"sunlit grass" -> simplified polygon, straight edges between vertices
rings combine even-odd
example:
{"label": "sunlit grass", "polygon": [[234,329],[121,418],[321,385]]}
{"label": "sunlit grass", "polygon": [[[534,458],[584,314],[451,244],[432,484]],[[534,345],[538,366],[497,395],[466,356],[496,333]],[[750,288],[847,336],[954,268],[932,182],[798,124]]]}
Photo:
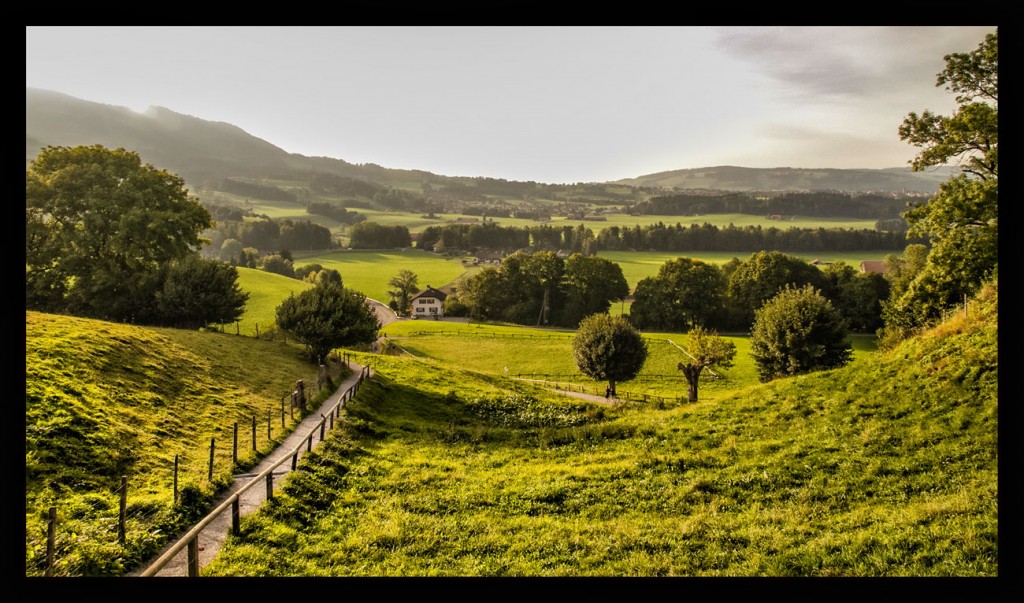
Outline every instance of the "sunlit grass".
{"label": "sunlit grass", "polygon": [[[269,506],[243,520],[243,535],[231,538],[206,573],[212,576],[481,576],[486,577],[601,576],[930,577],[996,576],[998,572],[996,325],[982,320],[944,337],[928,336],[888,352],[862,355],[845,368],[721,392],[696,404],[605,406],[581,413],[538,392],[538,408],[527,404],[525,384],[466,366],[468,355],[445,361],[356,354],[377,372],[348,410],[345,427],[330,436],[304,473],[316,477],[292,485]],[[500,396],[506,390],[500,415],[480,414],[473,400]],[[544,426],[528,418],[548,404],[564,425]],[[455,337],[460,345],[480,347],[485,338]]]}

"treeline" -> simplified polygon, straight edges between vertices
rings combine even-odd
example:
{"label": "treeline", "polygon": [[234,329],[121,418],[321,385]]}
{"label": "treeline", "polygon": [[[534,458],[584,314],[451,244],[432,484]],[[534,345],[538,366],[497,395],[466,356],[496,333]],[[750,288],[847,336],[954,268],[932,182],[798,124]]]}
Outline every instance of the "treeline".
{"label": "treeline", "polygon": [[765,228],[759,225],[717,227],[709,223],[685,225],[678,223],[672,226],[660,222],[650,225],[627,227],[612,226],[601,230],[596,239],[596,249],[601,250],[640,250],[688,252],[693,251],[827,251],[901,250],[908,244],[921,241],[908,240],[904,231],[885,231],[865,229],[811,228]]}
{"label": "treeline", "polygon": [[694,215],[732,213],[759,215],[795,215],[819,217],[843,217],[889,219],[898,218],[909,206],[911,202],[921,200],[914,197],[903,197],[895,198],[877,194],[854,194],[821,191],[817,192],[787,193],[770,195],[754,193],[698,194],[678,194],[652,197],[631,206],[631,212],[643,215]]}
{"label": "treeline", "polygon": [[685,226],[681,224],[669,225],[660,222],[650,225],[627,227],[612,226],[602,229],[595,237],[591,229],[583,227],[542,225],[518,227],[502,226],[493,223],[471,224],[447,224],[428,227],[419,236],[417,247],[425,250],[490,248],[506,250],[527,249],[542,249],[587,253],[605,250],[639,250],[685,252],[725,251],[729,252],[780,251],[831,251],[902,250],[908,243],[921,242],[907,239],[904,231],[884,231],[865,229],[781,228],[754,226],[735,226],[719,227],[708,223]]}
{"label": "treeline", "polygon": [[366,217],[354,211],[326,202],[308,202],[306,209],[307,213],[315,215],[320,215],[331,218],[347,225],[353,225],[366,219]]}
{"label": "treeline", "polygon": [[406,226],[388,226],[373,222],[363,221],[353,225],[349,232],[350,238],[350,247],[356,249],[382,249],[403,248],[412,247],[411,234]]}
{"label": "treeline", "polygon": [[[747,260],[733,259],[721,266],[691,258],[682,257],[664,262],[656,276],[645,278],[636,283],[628,319],[639,329],[684,332],[696,326],[728,331],[747,331],[752,327],[756,310],[786,287],[800,288],[808,285],[819,291],[842,316],[850,329],[857,332],[873,332],[883,325],[882,309],[890,294],[890,282],[882,274],[861,272],[842,262],[827,265],[822,269],[794,256],[775,251],[763,251],[752,254]],[[892,254],[886,258],[887,266],[896,266],[898,255]]]}
{"label": "treeline", "polygon": [[491,223],[480,224],[448,224],[428,227],[418,237],[417,248],[433,251],[460,249],[465,250],[483,248],[502,250],[533,249],[557,250],[571,252],[589,252],[595,250],[586,243],[593,240],[593,232],[582,225],[572,226],[557,226],[543,225],[520,227],[506,227]]}
{"label": "treeline", "polygon": [[277,201],[295,202],[297,198],[295,194],[273,186],[250,182],[231,178],[227,178],[221,181],[220,188],[221,191],[237,195],[266,200]]}
{"label": "treeline", "polygon": [[246,247],[254,248],[264,252],[283,250],[326,250],[337,246],[328,228],[308,221],[295,221],[288,219],[273,219],[267,218],[240,222],[219,222],[215,230],[219,233],[219,237],[222,241],[232,239],[239,241]]}

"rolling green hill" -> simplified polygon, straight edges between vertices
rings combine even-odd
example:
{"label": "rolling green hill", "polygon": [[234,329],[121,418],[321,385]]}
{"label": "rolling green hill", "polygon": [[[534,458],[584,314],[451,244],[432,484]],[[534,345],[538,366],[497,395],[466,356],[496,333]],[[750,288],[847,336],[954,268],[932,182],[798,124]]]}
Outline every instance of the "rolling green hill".
{"label": "rolling green hill", "polygon": [[[254,464],[302,418],[291,416],[267,438],[262,429],[253,454],[250,439],[244,441],[238,467],[233,467],[228,446],[232,424],[279,413],[282,397],[292,391],[298,378],[315,385],[318,370],[307,361],[301,347],[226,334],[159,328],[149,328],[26,311],[26,533],[27,576],[42,575],[45,558],[47,508],[54,506],[58,515],[56,576],[120,575],[161,547],[169,536],[207,510],[214,492],[230,483],[233,470]],[[127,545],[116,544],[117,492],[122,475],[129,479]],[[221,441],[212,478],[208,476],[208,453],[211,437]],[[178,463],[182,506],[172,509],[175,459]],[[334,366],[335,379],[348,370]]]}
{"label": "rolling green hill", "polygon": [[[420,360],[354,352],[357,362],[373,365],[376,376],[348,407],[344,429],[333,430],[297,483],[289,483],[270,509],[245,518],[242,537],[232,540],[204,575],[525,576],[994,576],[998,566],[997,521],[998,331],[997,295],[994,285],[939,327],[886,352],[861,352],[848,367],[764,384],[755,383],[739,364],[697,404],[631,402],[602,407],[558,397],[486,363],[502,347],[463,336],[446,348],[433,337],[419,338]],[[296,378],[315,378],[298,347],[227,334],[146,328],[26,312],[26,551],[29,576],[42,571],[48,507],[58,513],[58,575],[118,575],[157,550],[167,537],[200,514],[231,473],[230,458],[219,461],[212,481],[205,477],[205,450],[211,436],[226,438],[232,423],[273,412]],[[116,544],[117,481],[127,474],[130,483],[127,543]],[[524,339],[505,347],[506,355],[565,356],[558,349],[536,348]],[[173,456],[181,455],[183,507],[170,509]]]}
{"label": "rolling green hill", "polygon": [[299,482],[288,484],[274,505],[244,519],[241,536],[232,537],[203,575],[226,576],[749,577],[994,577],[999,574],[997,296],[992,286],[962,315],[889,351],[858,359],[846,367],[744,388],[710,400],[664,408],[642,404],[595,408],[536,399],[498,376],[435,361],[357,355],[375,367],[376,376],[347,408],[344,426],[331,434]]}

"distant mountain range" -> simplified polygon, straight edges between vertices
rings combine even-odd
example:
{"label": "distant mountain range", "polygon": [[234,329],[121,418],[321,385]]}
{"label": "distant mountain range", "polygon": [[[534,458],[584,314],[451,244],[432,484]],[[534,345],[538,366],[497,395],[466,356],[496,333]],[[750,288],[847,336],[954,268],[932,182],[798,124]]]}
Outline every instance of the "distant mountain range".
{"label": "distant mountain range", "polygon": [[[312,157],[287,152],[228,123],[204,120],[155,106],[142,115],[126,108],[79,99],[59,92],[26,88],[26,166],[46,146],[71,146],[99,144],[111,148],[120,147],[137,152],[143,161],[181,176],[192,187],[213,186],[227,178],[276,179],[302,179],[318,171],[386,186],[395,186],[399,182],[419,181],[433,186],[465,181],[466,177],[437,175],[426,171],[394,169],[372,164],[352,164],[338,158]],[[949,179],[951,169],[915,173],[906,168],[873,170],[859,169],[813,169],[775,168],[767,169],[722,166],[670,171],[619,180],[615,184],[673,190],[688,189],[700,190],[757,191],[833,190],[851,192],[935,193],[939,183]]]}

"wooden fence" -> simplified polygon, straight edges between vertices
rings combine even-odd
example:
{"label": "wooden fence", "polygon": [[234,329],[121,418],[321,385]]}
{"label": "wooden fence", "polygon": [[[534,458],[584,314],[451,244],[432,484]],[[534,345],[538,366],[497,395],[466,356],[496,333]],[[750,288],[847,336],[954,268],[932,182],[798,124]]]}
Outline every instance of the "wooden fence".
{"label": "wooden fence", "polygon": [[[319,430],[321,441],[324,437],[326,426],[334,428],[334,421],[347,401],[353,396],[364,379],[369,376],[370,368],[363,366],[355,383],[345,391],[326,417],[321,414],[321,421],[304,437],[302,445],[312,448],[314,434]],[[304,380],[297,380],[294,390],[282,396],[280,407],[280,429],[286,428],[286,418],[289,414],[293,421],[296,417],[295,412],[298,408],[300,422],[306,411],[307,396]],[[58,522],[57,507],[52,506],[47,509],[47,533],[44,576],[49,577],[54,575]],[[128,490],[128,476],[122,476],[118,487],[114,494],[119,496],[119,510],[117,520],[117,540],[123,545],[126,538]],[[209,454],[206,472],[206,480],[212,480],[218,449],[216,437],[210,437]],[[239,459],[239,423],[235,422],[232,429],[231,466],[237,466]],[[179,455],[175,454],[173,464],[173,505],[179,504]],[[252,450],[255,455],[257,449],[257,419],[254,415],[249,422]],[[265,426],[267,443],[273,444],[272,414],[268,409]],[[317,391],[321,389],[328,380],[326,367],[321,364],[317,380]],[[252,486],[256,481],[249,483],[231,497],[237,502],[237,498]],[[352,365],[348,355],[343,356],[339,353],[337,358],[340,364]],[[294,470],[298,455],[298,448],[292,452],[292,470]],[[271,473],[289,457],[285,457],[265,473]],[[215,511],[202,520],[207,523],[210,516],[217,515]],[[289,411],[284,408],[290,398]],[[273,494],[268,489],[268,498]],[[269,489],[273,483],[268,482]]]}
{"label": "wooden fence", "polygon": [[156,576],[158,572],[175,558],[182,550],[187,548],[187,576],[196,578],[199,574],[199,535],[218,517],[230,508],[232,533],[239,534],[240,507],[241,497],[251,488],[262,482],[266,487],[266,500],[272,499],[274,473],[281,465],[290,460],[290,471],[296,470],[299,455],[304,447],[306,452],[312,451],[315,436],[319,433],[319,442],[324,440],[328,426],[333,429],[335,417],[339,417],[345,403],[355,395],[363,381],[370,376],[370,368],[364,366],[360,371],[358,379],[349,389],[344,392],[338,402],[328,410],[328,416],[321,415],[321,419],[304,437],[301,443],[278,461],[265,469],[231,495],[215,509],[207,515],[139,575],[145,577]]}

